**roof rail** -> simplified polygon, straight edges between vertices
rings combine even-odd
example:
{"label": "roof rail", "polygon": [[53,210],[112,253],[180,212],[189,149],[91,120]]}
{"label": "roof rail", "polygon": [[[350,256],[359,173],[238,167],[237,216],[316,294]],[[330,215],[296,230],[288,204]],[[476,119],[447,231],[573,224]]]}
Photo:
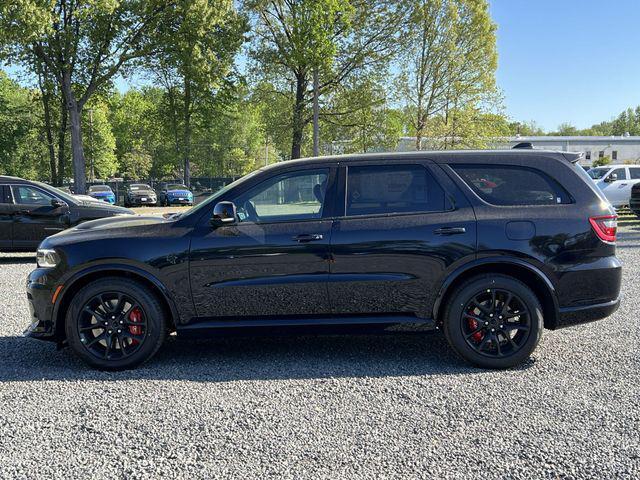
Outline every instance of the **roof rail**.
{"label": "roof rail", "polygon": [[521,142],[512,147],[512,149],[533,149],[533,146],[531,142]]}

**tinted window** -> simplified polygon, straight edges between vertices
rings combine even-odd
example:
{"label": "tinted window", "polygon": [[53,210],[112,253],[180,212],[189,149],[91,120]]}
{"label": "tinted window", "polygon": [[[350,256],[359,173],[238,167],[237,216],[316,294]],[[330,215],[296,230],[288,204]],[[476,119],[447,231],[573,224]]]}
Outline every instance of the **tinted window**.
{"label": "tinted window", "polygon": [[321,218],[327,184],[329,169],[307,170],[279,175],[263,182],[238,198],[234,201],[238,209],[238,214],[240,221],[266,222],[281,221],[294,221]]}
{"label": "tinted window", "polygon": [[12,203],[10,191],[9,187],[0,185],[0,203],[3,203],[8,204]]}
{"label": "tinted window", "polygon": [[110,192],[112,191],[110,187],[108,186],[92,186],[89,188],[89,192]]}
{"label": "tinted window", "polygon": [[416,165],[386,165],[384,166],[349,166],[348,171],[346,212],[347,216],[395,213],[444,211],[444,192],[424,166]]}
{"label": "tinted window", "polygon": [[570,198],[566,191],[555,181],[542,172],[531,168],[511,166],[485,165],[457,165],[452,167],[472,189],[477,194],[484,200],[489,203],[502,206],[525,205],[546,205],[570,203]]}
{"label": "tinted window", "polygon": [[626,169],[622,168],[618,168],[614,170],[613,169],[612,174],[617,174],[617,180],[627,180]]}
{"label": "tinted window", "polygon": [[17,204],[40,205],[51,205],[51,201],[54,197],[36,188],[30,186],[22,185],[12,187],[16,205]]}
{"label": "tinted window", "polygon": [[631,179],[640,179],[640,168],[634,167],[630,167],[629,170]]}
{"label": "tinted window", "polygon": [[131,191],[142,190],[151,190],[151,188],[149,185],[143,184],[133,184],[129,186],[129,188]]}
{"label": "tinted window", "polygon": [[179,184],[169,184],[171,185],[167,185],[166,189],[169,190],[188,190],[188,189],[185,185]]}

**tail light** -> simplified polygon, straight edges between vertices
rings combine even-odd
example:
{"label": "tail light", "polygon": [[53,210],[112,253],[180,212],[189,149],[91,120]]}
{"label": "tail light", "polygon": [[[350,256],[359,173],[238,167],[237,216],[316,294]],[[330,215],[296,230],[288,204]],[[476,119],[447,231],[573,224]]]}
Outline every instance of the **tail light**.
{"label": "tail light", "polygon": [[617,226],[617,215],[605,215],[603,216],[598,216],[590,217],[589,221],[596,235],[604,242],[610,244],[615,244],[616,240]]}

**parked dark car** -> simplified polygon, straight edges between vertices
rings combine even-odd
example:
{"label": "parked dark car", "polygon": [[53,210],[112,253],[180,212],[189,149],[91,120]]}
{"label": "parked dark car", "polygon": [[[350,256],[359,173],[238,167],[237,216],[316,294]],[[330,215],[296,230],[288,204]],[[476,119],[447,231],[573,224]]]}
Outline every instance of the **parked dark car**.
{"label": "parked dark car", "polygon": [[116,202],[116,197],[112,189],[107,185],[93,185],[88,188],[87,194],[94,198],[108,203],[114,205]]}
{"label": "parked dark car", "polygon": [[276,327],[331,329],[398,331],[441,328],[455,351],[467,360],[482,367],[505,368],[520,364],[532,354],[545,328],[552,329],[607,317],[618,308],[622,266],[615,255],[616,215],[579,164],[576,154],[518,149],[509,151],[424,152],[316,158],[278,163],[254,172],[222,189],[200,205],[170,218],[122,217],[88,222],[44,240],[38,252],[38,268],[30,274],[27,288],[33,319],[27,335],[66,343],[90,365],[107,370],[133,367],[152,357],[170,331],[198,337],[233,329],[271,331]]}
{"label": "parked dark car", "polygon": [[194,201],[193,193],[188,188],[188,187],[182,184],[168,183],[161,183],[158,190],[158,198],[161,206],[182,205],[193,205]]}
{"label": "parked dark car", "polygon": [[85,221],[125,214],[134,213],[124,208],[94,201],[85,201],[46,184],[7,176],[0,176],[0,251],[35,251],[42,240],[49,236]]}
{"label": "parked dark car", "polygon": [[630,208],[635,215],[640,219],[640,182],[633,185],[631,189],[631,194],[629,204]]}
{"label": "parked dark car", "polygon": [[157,203],[157,196],[155,191],[147,184],[130,184],[127,189],[124,202],[125,207],[140,206],[146,205],[147,206],[155,206]]}

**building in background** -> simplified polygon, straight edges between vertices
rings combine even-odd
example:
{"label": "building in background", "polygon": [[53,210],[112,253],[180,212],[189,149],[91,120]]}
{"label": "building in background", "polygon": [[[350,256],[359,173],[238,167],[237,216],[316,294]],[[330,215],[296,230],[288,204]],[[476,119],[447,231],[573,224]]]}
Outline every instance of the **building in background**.
{"label": "building in background", "polygon": [[[626,136],[516,136],[497,139],[493,143],[495,148],[510,148],[521,142],[530,142],[537,149],[577,152],[584,152],[584,156],[580,163],[584,165],[590,165],[598,158],[608,157],[612,163],[640,163],[640,136]],[[415,150],[415,137],[402,137],[397,147],[397,151],[410,151]],[[425,144],[429,144],[429,139],[425,139]]]}

